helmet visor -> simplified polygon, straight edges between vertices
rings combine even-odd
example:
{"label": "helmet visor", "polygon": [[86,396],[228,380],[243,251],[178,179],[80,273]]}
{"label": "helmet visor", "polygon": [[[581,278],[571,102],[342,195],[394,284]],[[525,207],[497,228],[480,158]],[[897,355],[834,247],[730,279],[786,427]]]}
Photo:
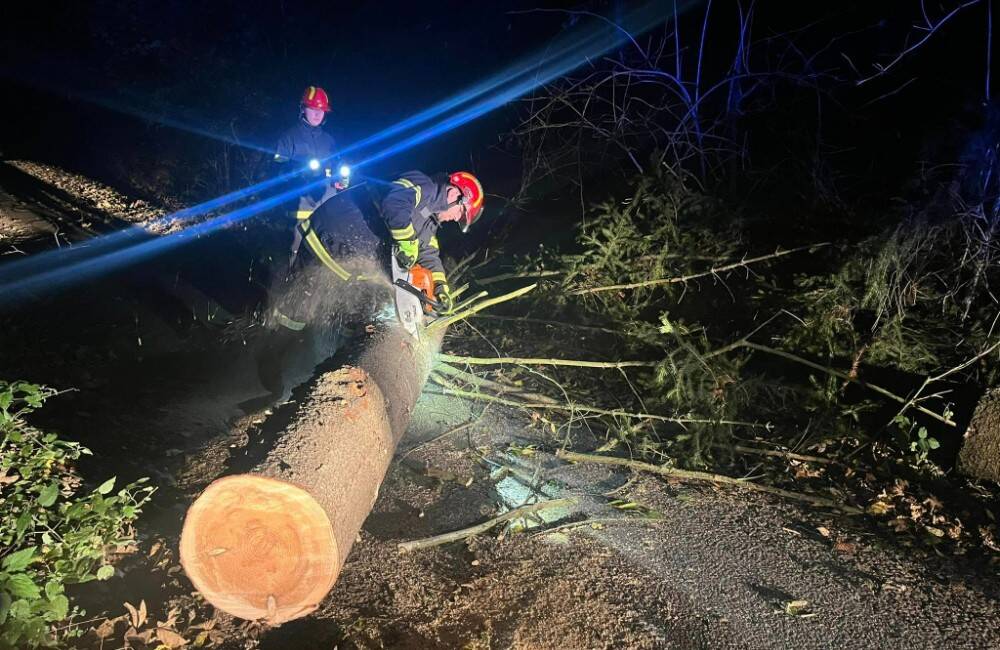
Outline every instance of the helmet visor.
{"label": "helmet visor", "polygon": [[477,209],[469,205],[468,201],[463,201],[462,203],[463,211],[461,219],[459,221],[462,233],[467,233],[469,229],[482,215],[483,210],[482,207]]}

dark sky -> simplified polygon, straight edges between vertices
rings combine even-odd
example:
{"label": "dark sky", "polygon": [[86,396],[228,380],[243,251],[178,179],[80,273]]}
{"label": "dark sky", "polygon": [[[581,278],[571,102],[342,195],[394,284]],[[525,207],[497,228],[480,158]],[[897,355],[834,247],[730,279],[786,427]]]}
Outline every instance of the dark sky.
{"label": "dark sky", "polygon": [[[265,144],[295,119],[299,94],[305,85],[316,83],[329,90],[335,109],[327,126],[343,142],[351,142],[456,92],[528,53],[541,50],[570,23],[568,15],[556,13],[510,14],[521,9],[571,7],[571,3],[508,2],[504,3],[310,2],[255,0],[209,2],[96,0],[32,6],[23,3],[4,24],[3,70],[7,88],[22,97],[27,83],[30,104],[48,106],[35,113],[60,124],[67,105],[84,110],[88,99],[97,98],[128,111],[164,116],[226,133],[234,117],[242,137]],[[455,137],[485,142],[507,127],[510,114],[499,111],[420,153],[423,158],[443,149],[455,154]],[[0,130],[7,141],[24,136],[23,128]],[[598,2],[589,6],[614,12],[613,4]],[[22,115],[6,124],[23,122],[22,107],[6,107]]]}
{"label": "dark sky", "polygon": [[[298,98],[304,85],[318,83],[330,91],[335,109],[327,126],[345,145],[451,95],[527,54],[544,51],[560,34],[571,33],[588,19],[552,11],[516,13],[534,9],[585,9],[614,17],[637,3],[618,0],[598,0],[567,3],[527,0],[504,2],[314,2],[259,0],[200,2],[181,0],[92,0],[88,2],[8,3],[4,8],[0,57],[4,102],[0,107],[0,146],[16,153],[82,167],[145,146],[155,149],[173,144],[161,132],[153,139],[150,125],[174,120],[266,145],[296,119]],[[981,97],[985,57],[984,5],[965,12],[885,78],[858,89],[851,81],[852,66],[867,72],[921,35],[911,29],[919,17],[919,1],[873,2],[866,0],[790,3],[756,2],[755,41],[781,35],[807,57],[816,52],[815,69],[831,92],[823,116],[829,146],[842,149],[871,147],[867,162],[850,163],[865,171],[888,149],[899,149],[912,159],[924,140]],[[382,163],[387,173],[405,168],[437,169],[475,164],[513,123],[517,113],[508,106]],[[708,37],[707,65],[730,65],[736,1],[716,0]],[[690,62],[704,2],[692,2],[693,8],[681,21]],[[778,102],[799,101],[804,121],[815,119],[816,102],[804,93],[778,97]],[[91,99],[123,110],[119,114],[91,103]],[[145,115],[145,122],[127,115]]]}

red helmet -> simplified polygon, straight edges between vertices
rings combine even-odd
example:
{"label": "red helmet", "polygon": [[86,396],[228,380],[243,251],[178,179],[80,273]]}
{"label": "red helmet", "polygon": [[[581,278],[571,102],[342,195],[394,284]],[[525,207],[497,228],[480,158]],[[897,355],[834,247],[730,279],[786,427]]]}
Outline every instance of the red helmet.
{"label": "red helmet", "polygon": [[331,112],[330,103],[327,93],[321,87],[315,86],[308,86],[303,93],[301,101],[301,105],[306,108],[310,108],[320,110],[324,112]]}
{"label": "red helmet", "polygon": [[482,213],[484,198],[484,193],[481,183],[473,174],[463,171],[452,173],[449,178],[450,184],[461,190],[462,196],[458,201],[467,207],[460,222],[461,230],[466,233],[470,226],[478,220]]}

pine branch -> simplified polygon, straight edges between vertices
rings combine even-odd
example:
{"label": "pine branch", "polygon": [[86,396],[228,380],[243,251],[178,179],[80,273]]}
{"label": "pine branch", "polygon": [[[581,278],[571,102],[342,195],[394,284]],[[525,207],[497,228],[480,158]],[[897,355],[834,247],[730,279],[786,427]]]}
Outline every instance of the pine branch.
{"label": "pine branch", "polygon": [[752,264],[773,259],[804,250],[812,250],[830,245],[829,241],[776,252],[770,254],[742,260],[725,265],[713,268],[703,272],[683,276],[650,280],[639,282],[578,289],[569,292],[569,295],[580,295],[619,290],[629,290],[638,288],[690,282],[692,280],[717,274],[734,269],[746,267]]}

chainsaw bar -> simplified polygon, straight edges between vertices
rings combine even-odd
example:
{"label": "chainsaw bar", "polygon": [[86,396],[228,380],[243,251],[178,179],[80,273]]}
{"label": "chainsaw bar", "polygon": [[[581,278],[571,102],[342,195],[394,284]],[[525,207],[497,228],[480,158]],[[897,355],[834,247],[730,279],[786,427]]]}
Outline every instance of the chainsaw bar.
{"label": "chainsaw bar", "polygon": [[409,272],[400,267],[394,256],[390,256],[393,278],[396,313],[401,325],[413,337],[419,340],[424,321],[424,314],[421,299],[413,291],[420,292],[410,284]]}

